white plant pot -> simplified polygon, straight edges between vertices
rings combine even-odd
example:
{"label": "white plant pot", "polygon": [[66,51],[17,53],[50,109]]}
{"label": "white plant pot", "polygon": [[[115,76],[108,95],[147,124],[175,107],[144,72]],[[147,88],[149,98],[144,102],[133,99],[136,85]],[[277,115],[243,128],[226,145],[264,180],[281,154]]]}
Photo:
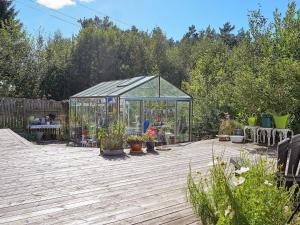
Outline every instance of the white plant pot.
{"label": "white plant pot", "polygon": [[232,143],[243,143],[244,139],[244,136],[232,135],[234,136],[230,136],[230,139]]}

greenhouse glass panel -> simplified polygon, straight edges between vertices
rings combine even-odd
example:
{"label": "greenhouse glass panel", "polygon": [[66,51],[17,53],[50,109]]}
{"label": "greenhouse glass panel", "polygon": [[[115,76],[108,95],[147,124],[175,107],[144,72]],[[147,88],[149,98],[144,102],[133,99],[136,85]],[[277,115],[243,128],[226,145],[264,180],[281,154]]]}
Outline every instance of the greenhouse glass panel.
{"label": "greenhouse glass panel", "polygon": [[74,119],[76,120],[74,121],[75,127],[75,139],[78,143],[79,140],[81,140],[82,132],[82,108],[81,103],[82,105],[81,101],[76,99],[75,102],[76,100],[76,114]]}
{"label": "greenhouse glass panel", "polygon": [[189,141],[190,135],[190,102],[186,101],[177,101],[177,138],[176,138],[178,142],[184,142]]}
{"label": "greenhouse glass panel", "polygon": [[96,109],[95,115],[96,117],[97,130],[101,129],[99,128],[103,128],[107,127],[107,120],[106,103],[106,99],[104,98],[97,98]]}
{"label": "greenhouse glass panel", "polygon": [[129,135],[143,134],[142,133],[142,124],[141,111],[142,101],[128,100],[130,101],[125,101],[125,107],[123,115],[125,126],[126,124],[126,130]]}
{"label": "greenhouse glass panel", "polygon": [[118,117],[118,98],[114,97],[108,97],[106,98],[107,104],[107,123],[109,123],[115,121]]}
{"label": "greenhouse glass panel", "polygon": [[127,92],[120,96],[123,97],[145,97],[143,98],[152,97],[159,97],[159,81],[158,77],[157,77],[153,79]]}
{"label": "greenhouse glass panel", "polygon": [[124,118],[125,112],[125,99],[119,99],[120,103],[119,101],[119,108],[120,106],[119,110],[119,114],[120,118]]}
{"label": "greenhouse glass panel", "polygon": [[88,100],[88,105],[86,109],[87,113],[87,119],[85,124],[87,128],[87,137],[90,139],[95,140],[96,138],[96,125],[97,127],[96,118],[96,100],[92,98]]}
{"label": "greenhouse glass panel", "polygon": [[143,126],[143,130],[145,133],[147,129],[151,127],[156,129],[157,133],[158,140],[162,142],[173,144],[175,143],[176,122],[176,101],[172,100],[168,101],[164,100],[156,101],[158,100],[144,100],[144,106],[143,113],[144,111],[143,119],[144,117]]}
{"label": "greenhouse glass panel", "polygon": [[191,97],[173,85],[167,81],[163,79],[160,79],[160,97],[175,98],[183,98],[190,99]]}
{"label": "greenhouse glass panel", "polygon": [[70,111],[69,114],[70,120],[69,124],[70,128],[69,127],[70,131],[70,137],[71,139],[75,139],[76,131],[76,124],[77,126],[76,122],[77,122],[76,116],[77,118],[76,113],[76,100],[72,100],[71,98],[70,103],[70,108],[69,106]]}

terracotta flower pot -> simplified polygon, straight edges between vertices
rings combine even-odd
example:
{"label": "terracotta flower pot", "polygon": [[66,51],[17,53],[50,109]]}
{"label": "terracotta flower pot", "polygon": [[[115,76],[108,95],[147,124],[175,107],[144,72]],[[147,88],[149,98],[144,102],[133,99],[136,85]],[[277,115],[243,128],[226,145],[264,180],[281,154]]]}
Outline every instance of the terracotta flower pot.
{"label": "terracotta flower pot", "polygon": [[230,136],[228,135],[218,135],[219,141],[230,141]]}
{"label": "terracotta flower pot", "polygon": [[130,143],[130,145],[131,151],[136,152],[141,152],[142,150],[142,142],[132,142],[134,143]]}

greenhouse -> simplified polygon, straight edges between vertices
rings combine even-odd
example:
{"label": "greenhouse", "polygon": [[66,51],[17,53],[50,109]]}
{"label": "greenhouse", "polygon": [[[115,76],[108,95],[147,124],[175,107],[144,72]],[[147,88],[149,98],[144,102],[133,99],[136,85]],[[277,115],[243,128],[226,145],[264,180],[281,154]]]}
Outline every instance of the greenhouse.
{"label": "greenhouse", "polygon": [[150,127],[154,127],[158,131],[157,139],[163,137],[168,145],[180,142],[186,142],[191,140],[191,125],[192,103],[192,98],[187,94],[159,76],[140,76],[124,80],[110,81],[101,83],[74,95],[70,99],[70,139],[79,144],[86,143],[90,145],[97,145],[97,133],[100,128],[105,128],[113,121],[119,119],[124,121],[126,127],[126,131],[129,135],[136,134],[142,134]]}

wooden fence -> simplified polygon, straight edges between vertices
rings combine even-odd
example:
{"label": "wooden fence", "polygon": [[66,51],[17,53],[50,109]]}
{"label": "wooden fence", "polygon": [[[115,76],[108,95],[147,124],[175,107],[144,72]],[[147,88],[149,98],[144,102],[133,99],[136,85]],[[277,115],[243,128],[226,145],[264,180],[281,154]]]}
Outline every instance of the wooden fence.
{"label": "wooden fence", "polygon": [[0,98],[0,128],[22,129],[26,130],[28,123],[28,116],[42,117],[51,114],[55,115],[57,120],[59,120],[65,132],[68,128],[68,101],[64,101],[44,100],[36,99],[14,98]]}

